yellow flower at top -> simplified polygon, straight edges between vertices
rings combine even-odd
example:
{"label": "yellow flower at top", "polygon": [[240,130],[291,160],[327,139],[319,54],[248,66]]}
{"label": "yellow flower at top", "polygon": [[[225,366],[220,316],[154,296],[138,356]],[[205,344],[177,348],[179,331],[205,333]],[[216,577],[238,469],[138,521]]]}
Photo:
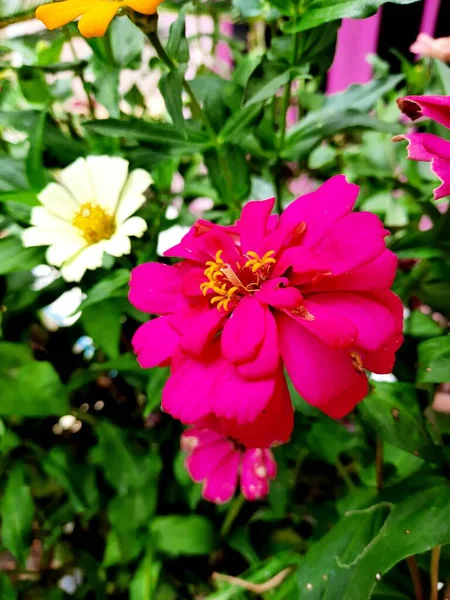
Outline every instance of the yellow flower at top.
{"label": "yellow flower at top", "polygon": [[36,11],[36,18],[42,21],[47,28],[52,30],[67,24],[77,18],[81,16],[78,26],[81,34],[87,38],[103,36],[112,20],[120,8],[128,7],[142,14],[151,15],[155,13],[159,5],[164,0],[63,0],[65,1],[55,2],[39,6]]}

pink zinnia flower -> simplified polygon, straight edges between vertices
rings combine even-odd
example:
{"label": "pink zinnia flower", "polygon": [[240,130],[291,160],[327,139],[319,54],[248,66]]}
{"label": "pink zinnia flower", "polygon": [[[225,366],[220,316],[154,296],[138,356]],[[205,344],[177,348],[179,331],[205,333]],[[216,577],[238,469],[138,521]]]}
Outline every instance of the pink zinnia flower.
{"label": "pink zinnia flower", "polygon": [[[396,142],[404,139],[408,141],[408,158],[412,160],[430,162],[433,173],[441,180],[442,184],[434,190],[434,196],[436,200],[450,195],[450,142],[436,135],[427,133],[412,133],[393,137]],[[450,129],[450,96],[409,96],[397,99],[399,109],[414,121],[422,117],[428,117]]]}
{"label": "pink zinnia flower", "polygon": [[204,499],[219,504],[227,502],[234,496],[240,478],[241,492],[246,499],[251,501],[263,499],[269,493],[269,481],[276,477],[277,466],[271,451],[267,449],[255,448],[247,449],[232,439],[203,426],[196,426],[185,431],[181,437],[181,448],[188,453],[185,463],[186,468],[191,478],[198,483],[203,481],[203,488],[202,495]]}
{"label": "pink zinnia flower", "polygon": [[391,373],[402,338],[402,303],[389,289],[395,276],[397,259],[386,247],[384,239],[388,233],[377,216],[366,212],[351,213],[359,188],[347,182],[344,176],[336,176],[311,193],[293,202],[280,216],[272,215],[274,199],[246,204],[236,225],[224,227],[203,220],[197,221],[180,243],[164,254],[183,258],[176,266],[154,263],[140,265],[132,271],[130,300],[137,309],[162,316],[141,326],[132,340],[142,368],[171,365],[171,374],[163,391],[162,409],[188,425],[213,415],[226,424],[227,434],[240,440],[248,447],[268,447],[274,443],[287,441],[292,425],[292,413],[284,373],[286,369],[297,391],[308,402],[334,418],[345,416],[369,392],[365,369],[378,373]]}

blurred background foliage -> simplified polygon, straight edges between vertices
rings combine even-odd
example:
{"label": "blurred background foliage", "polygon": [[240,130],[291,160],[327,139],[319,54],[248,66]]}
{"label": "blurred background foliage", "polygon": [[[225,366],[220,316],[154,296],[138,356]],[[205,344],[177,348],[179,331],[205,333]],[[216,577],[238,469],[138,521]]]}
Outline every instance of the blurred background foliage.
{"label": "blurred background foliage", "polygon": [[[53,33],[38,28],[0,30],[0,436],[1,500],[0,599],[35,599],[225,600],[261,597],[265,599],[394,600],[437,599],[435,585],[440,582],[440,598],[449,597],[450,492],[448,482],[450,415],[432,408],[450,375],[450,221],[446,203],[431,201],[436,182],[427,165],[408,161],[404,144],[392,144],[392,136],[407,131],[394,99],[404,94],[450,94],[450,68],[431,59],[413,63],[401,56],[401,72],[390,73],[390,64],[373,55],[374,80],[331,96],[324,93],[326,74],[332,62],[340,18],[371,15],[383,1],[329,0],[229,0],[163,3],[171,26],[160,16],[160,36],[175,66],[169,69],[151,50],[143,34],[126,18],[116,18],[105,38],[81,41],[75,23]],[[281,207],[338,172],[362,186],[357,208],[378,213],[392,233],[387,244],[400,258],[395,290],[405,303],[405,340],[392,376],[371,382],[371,395],[342,423],[326,418],[293,393],[297,420],[291,443],[274,450],[280,471],[266,502],[244,504],[239,497],[223,508],[205,503],[185,471],[179,445],[180,426],[158,410],[166,370],[140,370],[129,344],[137,325],[148,318],[127,303],[128,275],[135,264],[158,259],[201,214],[224,225],[236,218],[244,201],[276,196]],[[42,248],[23,249],[19,235],[27,225],[38,193],[55,171],[88,154],[116,154],[149,171],[155,180],[140,214],[148,223],[148,231],[124,260],[105,257],[103,268],[87,274],[80,285],[67,284],[45,261]],[[268,580],[287,567],[290,575],[272,589],[254,587],[253,592],[211,575],[215,572],[242,577],[255,585]],[[36,3],[2,1],[0,21],[19,21]],[[231,39],[220,26],[221,19],[231,14],[241,33]],[[210,25],[206,33],[188,24],[207,13]],[[227,42],[233,64],[217,58],[218,44]],[[185,73],[202,112],[182,90]],[[419,128],[443,134],[435,123],[423,123]],[[442,546],[438,577],[437,565],[438,547]]]}

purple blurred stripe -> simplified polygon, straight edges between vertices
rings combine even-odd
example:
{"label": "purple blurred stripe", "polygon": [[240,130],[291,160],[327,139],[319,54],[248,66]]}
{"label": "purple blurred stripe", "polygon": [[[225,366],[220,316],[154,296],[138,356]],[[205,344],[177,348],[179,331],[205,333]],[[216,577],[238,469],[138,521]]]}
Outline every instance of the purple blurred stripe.
{"label": "purple blurred stripe", "polygon": [[441,0],[425,0],[424,8],[420,28],[420,33],[426,33],[433,37],[435,33],[436,26],[440,7]]}
{"label": "purple blurred stripe", "polygon": [[381,18],[381,8],[374,16],[364,19],[344,19],[338,33],[338,40],[334,60],[328,74],[327,93],[331,94],[343,91],[350,85],[358,83],[367,83],[372,78],[372,68],[366,60],[368,54],[376,52]]}

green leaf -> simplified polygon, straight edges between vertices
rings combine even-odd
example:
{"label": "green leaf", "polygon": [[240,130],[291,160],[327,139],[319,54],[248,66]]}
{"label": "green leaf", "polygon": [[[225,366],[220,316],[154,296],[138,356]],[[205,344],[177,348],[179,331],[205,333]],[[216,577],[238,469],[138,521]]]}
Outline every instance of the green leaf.
{"label": "green leaf", "polygon": [[162,564],[158,561],[154,561],[153,552],[149,549],[140,563],[130,584],[130,600],[144,600],[154,598],[157,585]]}
{"label": "green leaf", "polygon": [[330,464],[334,464],[341,453],[345,451],[352,442],[353,437],[342,423],[326,418],[314,423],[306,435],[306,441],[311,450],[317,454]]}
{"label": "green leaf", "polygon": [[415,386],[405,383],[396,382],[390,383],[382,383],[376,382],[374,388],[364,401],[358,405],[358,410],[362,416],[380,435],[383,440],[423,459],[439,463],[442,459],[440,448],[433,443],[427,430],[425,422],[418,403]]}
{"label": "green leaf", "polygon": [[421,383],[441,383],[450,382],[450,336],[448,335],[424,341],[418,345],[418,364],[417,381]]}
{"label": "green leaf", "polygon": [[32,132],[30,138],[30,146],[27,158],[26,165],[27,174],[30,187],[40,189],[44,188],[48,180],[45,171],[43,161],[43,155],[44,143],[43,139],[44,133],[44,128],[47,115],[47,111],[43,110],[39,115],[35,129]]}
{"label": "green leaf", "polygon": [[92,304],[83,310],[81,318],[81,322],[87,334],[104,350],[111,359],[115,359],[119,357],[119,341],[121,329],[121,320],[122,313],[121,302],[116,299],[106,299],[106,300]]}
{"label": "green leaf", "polygon": [[69,408],[66,391],[52,365],[48,362],[37,362],[30,357],[26,357],[20,345],[6,342],[0,342],[0,384],[2,391],[0,402],[0,415],[31,416],[61,415],[68,412]]}
{"label": "green leaf", "polygon": [[174,126],[184,130],[185,124],[185,120],[183,114],[182,89],[182,77],[178,71],[178,70],[173,69],[166,73],[162,76],[159,82],[159,87],[164,99],[168,111],[172,119]]}
{"label": "green leaf", "polygon": [[177,18],[170,27],[169,34],[169,39],[167,44],[166,51],[170,58],[177,64],[187,63],[189,60],[189,48],[185,32],[185,18],[188,11],[192,8],[192,2],[187,2],[181,9]]}
{"label": "green leaf", "polygon": [[4,545],[14,556],[17,560],[20,566],[24,567],[26,559],[30,551],[31,533],[31,528],[34,515],[34,506],[32,497],[29,486],[26,483],[23,465],[19,464],[14,467],[9,476],[5,489],[1,505],[2,527],[2,540]]}
{"label": "green leaf", "polygon": [[139,68],[145,41],[145,36],[131,20],[126,18],[114,19],[109,29],[109,34],[111,37],[111,43],[112,51],[116,64],[122,68]]}
{"label": "green leaf", "polygon": [[164,149],[166,154],[174,154],[179,155],[187,153],[198,152],[210,145],[210,141],[207,135],[201,132],[196,128],[190,122],[186,122],[186,138],[181,134],[175,126],[168,123],[150,122],[145,122],[134,119],[130,119],[121,121],[113,119],[87,122],[83,125],[89,130],[102,135],[113,137],[122,137],[126,139],[138,141]]}
{"label": "green leaf", "polygon": [[290,130],[287,136],[283,156],[293,158],[300,151],[302,156],[307,154],[320,141],[342,130],[355,127],[369,128],[393,132],[397,130],[395,124],[382,122],[367,113],[373,106],[376,101],[389,91],[396,87],[403,78],[402,74],[377,81],[376,80],[364,85],[354,85],[344,92],[327,97],[322,108],[310,112],[294,126]]}
{"label": "green leaf", "polygon": [[0,598],[3,600],[17,600],[17,593],[11,581],[7,575],[3,571],[0,574]]}
{"label": "green leaf", "polygon": [[389,1],[394,3],[403,5],[410,4],[419,0],[335,0],[331,4],[329,0],[306,0],[302,5],[302,14],[298,20],[292,20],[291,26],[284,29],[292,33],[306,30],[337,19],[348,18],[364,18],[375,14],[379,7]]}
{"label": "green leaf", "polygon": [[85,299],[77,310],[83,311],[96,304],[112,298],[125,298],[128,292],[128,284],[130,276],[130,271],[126,269],[119,269],[112,272],[92,287],[87,294],[87,298]]}
{"label": "green leaf", "polygon": [[427,338],[440,336],[443,332],[441,326],[429,315],[423,313],[419,310],[413,310],[408,318],[405,322],[405,333],[414,337],[421,338]]}
{"label": "green leaf", "polygon": [[289,82],[291,74],[290,70],[288,70],[275,77],[270,79],[258,92],[247,101],[245,107],[248,107],[254,104],[262,102],[270,98],[273,98],[280,88],[287,84]]}
{"label": "green leaf", "polygon": [[[309,598],[328,600],[368,600],[378,581],[396,564],[409,556],[425,552],[436,546],[450,542],[450,490],[445,480],[439,478],[413,477],[410,484],[405,482],[389,490],[380,498],[383,502],[364,510],[348,512],[335,528],[310,549],[306,555],[299,573],[300,593],[310,589]],[[389,514],[384,522],[387,510]]]}
{"label": "green leaf", "polygon": [[98,424],[96,431],[99,441],[97,446],[92,451],[92,458],[101,467],[108,482],[121,494],[125,494],[132,489],[146,488],[148,490],[151,485],[155,486],[161,467],[161,459],[156,452],[147,452],[143,454],[132,453],[124,432],[118,427],[107,421],[103,421]]}
{"label": "green leaf", "polygon": [[205,517],[193,515],[187,516],[170,515],[155,518],[150,525],[150,531],[158,550],[172,556],[185,555],[194,555],[209,554],[214,548],[216,544],[215,530],[211,522]]}
{"label": "green leaf", "polygon": [[[15,190],[22,190],[28,188],[27,180],[25,172],[25,165],[23,160],[16,159],[9,157],[0,157],[0,191],[5,192]],[[0,123],[1,125],[1,118]]]}
{"label": "green leaf", "polygon": [[249,106],[247,106],[236,112],[230,117],[220,132],[218,137],[225,142],[239,143],[242,137],[248,134],[251,126],[261,113],[263,104],[261,103],[254,103]]}
{"label": "green leaf", "polygon": [[47,474],[54,478],[57,483],[66,491],[75,512],[93,514],[98,510],[99,498],[95,471],[85,465],[81,465],[77,464],[67,449],[56,447],[51,449],[42,462],[42,467]]}
{"label": "green leaf", "polygon": [[0,240],[0,275],[20,271],[28,270],[43,262],[43,253],[42,249],[33,247],[31,248],[24,248],[20,239],[15,236],[8,236]]}

